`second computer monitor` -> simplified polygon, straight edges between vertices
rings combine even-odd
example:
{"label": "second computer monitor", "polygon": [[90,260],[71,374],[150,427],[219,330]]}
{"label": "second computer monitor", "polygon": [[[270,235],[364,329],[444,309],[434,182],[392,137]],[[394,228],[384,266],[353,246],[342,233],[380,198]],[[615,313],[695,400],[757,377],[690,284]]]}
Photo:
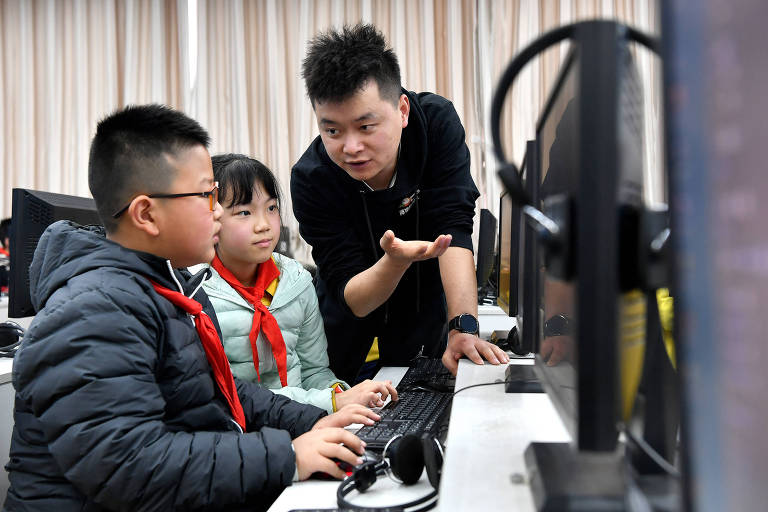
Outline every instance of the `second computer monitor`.
{"label": "second computer monitor", "polygon": [[497,280],[498,271],[496,263],[496,237],[497,221],[495,216],[487,209],[481,209],[480,214],[480,221],[478,243],[476,254],[477,258],[476,271],[476,275],[478,290],[478,298],[480,304],[493,299],[497,296]]}
{"label": "second computer monitor", "polygon": [[29,283],[29,269],[39,238],[50,224],[56,221],[66,219],[83,225],[90,224],[101,224],[93,199],[33,190],[17,188],[12,190],[12,219],[11,260],[9,298],[9,317],[14,318],[26,317],[36,314],[30,298]]}

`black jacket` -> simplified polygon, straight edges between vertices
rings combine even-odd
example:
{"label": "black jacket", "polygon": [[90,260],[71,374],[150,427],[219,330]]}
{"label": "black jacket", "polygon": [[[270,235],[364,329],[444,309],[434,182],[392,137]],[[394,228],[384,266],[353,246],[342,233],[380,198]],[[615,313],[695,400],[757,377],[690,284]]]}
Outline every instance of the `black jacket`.
{"label": "black jacket", "polygon": [[[27,331],[13,367],[13,382],[16,392],[13,432],[8,466],[10,486],[4,507],[7,511],[196,510],[264,510],[292,479],[296,466],[290,440],[308,430],[325,413],[317,408],[297,403],[252,384],[236,382],[245,414],[248,433],[240,433],[216,384],[191,318],[155,292],[148,278],[178,291],[177,279],[188,296],[199,284],[202,277],[169,270],[169,261],[127,249],[104,238],[100,228],[81,228],[64,221],[51,225],[40,240],[30,271],[31,298],[38,313]],[[202,292],[194,297],[210,305]]]}
{"label": "black jacket", "polygon": [[380,362],[385,365],[405,365],[423,348],[425,355],[440,356],[445,346],[447,333],[445,300],[437,259],[412,264],[388,301],[365,318],[356,318],[346,304],[343,295],[346,282],[371,266],[384,254],[378,242],[385,231],[391,228],[400,239],[434,240],[440,234],[453,234],[452,245],[472,249],[471,237],[475,204],[479,194],[470,174],[470,154],[465,142],[465,133],[453,105],[446,99],[431,93],[417,94],[403,90],[410,100],[409,124],[402,133],[395,186],[391,189],[371,191],[361,182],[353,179],[329,158],[320,137],[316,138],[292,169],[291,190],[294,213],[299,222],[301,235],[312,247],[313,257],[318,267],[318,295],[327,333],[331,368],[341,379],[353,381],[375,336],[379,336]]}

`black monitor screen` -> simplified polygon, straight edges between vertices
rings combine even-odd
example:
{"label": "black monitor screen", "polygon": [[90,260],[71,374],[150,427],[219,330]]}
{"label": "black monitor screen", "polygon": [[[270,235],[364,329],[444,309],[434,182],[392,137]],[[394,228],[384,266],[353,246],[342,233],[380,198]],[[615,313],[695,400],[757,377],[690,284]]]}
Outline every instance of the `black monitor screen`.
{"label": "black monitor screen", "polygon": [[768,176],[766,172],[766,120],[768,116],[768,60],[766,56],[768,5],[764,0],[739,0],[727,2],[685,0],[663,4],[664,62],[667,99],[667,145],[669,157],[671,227],[675,265],[673,279],[675,340],[679,345],[679,364],[683,390],[683,465],[688,509],[700,511],[739,510],[765,510],[768,505],[768,440],[766,436],[768,421],[768,343],[765,338],[768,333],[768,225]]}
{"label": "black monitor screen", "polygon": [[[513,256],[513,268],[515,268],[517,287],[517,326],[519,334],[519,347],[514,351],[518,354],[527,354],[535,351],[538,340],[539,313],[538,300],[538,247],[536,240],[534,227],[530,223],[526,223],[518,206],[514,206],[514,219],[511,224],[511,239],[516,241],[517,251]],[[538,167],[537,163],[538,153],[538,147],[535,139],[526,142],[526,152],[520,171],[521,178],[526,191],[534,201],[538,192]]]}
{"label": "black monitor screen", "polygon": [[12,238],[10,242],[11,255],[9,297],[9,317],[18,318],[30,316],[35,314],[30,298],[29,289],[29,267],[40,237],[48,226],[57,220],[70,220],[82,225],[101,224],[93,199],[25,189],[12,189]]}
{"label": "black monitor screen", "polygon": [[[553,276],[546,271],[545,262],[540,260],[537,266],[540,303],[536,321],[540,323],[538,354],[544,364],[540,365],[546,374],[545,381],[549,384],[548,391],[573,436],[578,412],[575,349],[577,313],[576,308],[576,281]],[[545,199],[559,195],[578,196],[578,167],[579,163],[577,127],[579,105],[576,99],[578,84],[578,66],[573,52],[560,75],[560,82],[539,125],[537,141],[539,145],[540,172],[539,207]]]}
{"label": "black monitor screen", "polygon": [[485,300],[496,296],[496,280],[493,276],[495,270],[497,227],[497,219],[488,209],[481,209],[478,242],[476,254],[477,258],[476,271],[476,275],[478,290],[478,298],[481,304]]}
{"label": "black monitor screen", "polygon": [[631,225],[642,206],[643,161],[642,94],[638,74],[627,44],[610,24],[585,24],[564,64],[537,126],[540,177],[537,206],[561,227],[561,233],[540,242],[538,273],[540,302],[536,370],[579,450],[612,452],[616,445],[622,404],[631,404],[640,374],[644,338],[644,295],[622,284],[623,268],[633,266],[637,255],[622,250],[624,237],[637,240],[637,229]]}

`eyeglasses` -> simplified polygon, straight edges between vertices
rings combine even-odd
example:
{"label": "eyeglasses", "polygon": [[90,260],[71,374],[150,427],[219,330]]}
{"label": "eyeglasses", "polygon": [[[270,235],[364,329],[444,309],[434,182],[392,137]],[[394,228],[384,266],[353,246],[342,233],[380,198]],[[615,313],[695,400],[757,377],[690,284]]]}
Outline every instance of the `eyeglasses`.
{"label": "eyeglasses", "polygon": [[[214,186],[212,190],[205,192],[179,193],[175,194],[150,194],[146,197],[155,198],[174,198],[198,196],[208,198],[210,211],[214,211],[218,200],[219,186],[219,182],[214,182]],[[130,203],[112,215],[113,218],[117,218],[123,214],[129,207]]]}

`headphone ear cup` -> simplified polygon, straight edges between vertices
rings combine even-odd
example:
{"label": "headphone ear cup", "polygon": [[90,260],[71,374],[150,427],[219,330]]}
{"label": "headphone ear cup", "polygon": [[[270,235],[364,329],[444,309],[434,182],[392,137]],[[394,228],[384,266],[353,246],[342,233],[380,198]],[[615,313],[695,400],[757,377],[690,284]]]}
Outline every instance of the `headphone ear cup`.
{"label": "headphone ear cup", "polygon": [[417,435],[412,434],[408,434],[394,441],[389,448],[387,455],[389,459],[389,464],[394,475],[406,485],[412,485],[418,481],[424,468],[424,460],[421,441]]}
{"label": "headphone ear cup", "polygon": [[425,433],[421,438],[421,442],[423,451],[423,456],[428,478],[433,488],[438,489],[440,481],[443,462],[443,455],[442,450],[437,439]]}

